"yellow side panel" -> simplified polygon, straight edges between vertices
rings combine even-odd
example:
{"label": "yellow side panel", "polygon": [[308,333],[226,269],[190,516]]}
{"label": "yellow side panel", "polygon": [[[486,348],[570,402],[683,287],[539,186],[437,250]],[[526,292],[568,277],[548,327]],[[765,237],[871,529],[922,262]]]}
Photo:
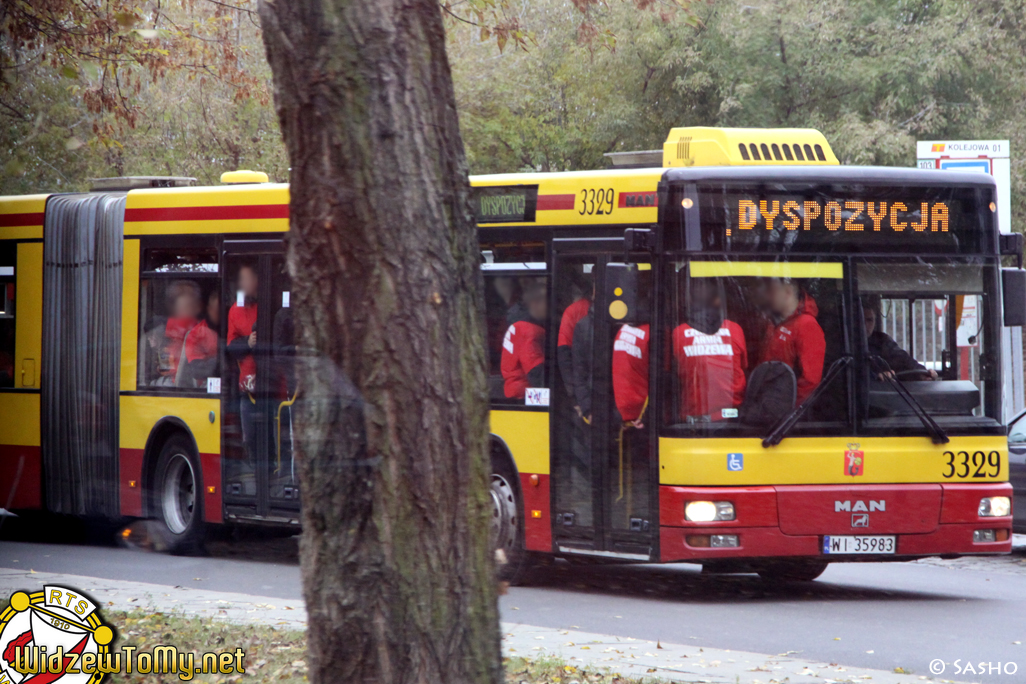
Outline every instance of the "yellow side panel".
{"label": "yellow side panel", "polygon": [[47,193],[36,195],[12,196],[0,196],[0,239],[7,240],[41,239],[43,235],[43,220]]}
{"label": "yellow side panel", "polygon": [[17,246],[16,286],[15,364],[15,387],[40,388],[41,349],[43,244],[39,243],[22,243]]}
{"label": "yellow side panel", "polygon": [[[123,395],[120,402],[121,448],[132,449],[144,449],[153,426],[163,417],[175,417],[183,421],[190,429],[197,443],[198,450],[202,453],[220,454],[220,398],[206,398],[163,396],[139,396]],[[210,421],[210,412],[214,414],[214,422]]]}
{"label": "yellow side panel", "polygon": [[289,228],[288,210],[289,194],[288,184],[259,183],[255,184],[181,188],[133,190],[128,194],[125,218],[125,235],[236,233],[234,232],[286,232]]}
{"label": "yellow side panel", "polygon": [[[777,447],[763,448],[759,439],[700,439],[660,438],[660,483],[668,485],[722,485],[827,484],[997,482],[1008,480],[1007,438],[988,436],[983,437],[953,437],[947,445],[934,445],[928,437],[871,437],[857,438],[827,437],[785,438]],[[863,474],[858,477],[845,475],[845,452],[850,448],[863,452]],[[972,464],[972,455],[977,452],[999,454],[1000,467],[984,463]],[[743,470],[728,470],[728,457],[730,453],[742,454]],[[961,452],[966,453],[967,465],[963,466]]]}
{"label": "yellow side panel", "polygon": [[519,473],[527,474],[550,474],[549,431],[549,414],[544,412],[505,410],[492,410],[490,414],[491,432],[502,439],[510,450]]}
{"label": "yellow side panel", "polygon": [[287,184],[260,183],[262,184],[231,185],[133,190],[129,192],[126,204],[126,210],[141,208],[175,208],[204,206],[208,207],[246,205],[273,205],[289,203],[289,189]]}
{"label": "yellow side panel", "polygon": [[560,225],[655,224],[658,219],[658,208],[655,203],[658,185],[664,169],[626,169],[621,170],[515,174],[505,174],[471,177],[471,186],[478,187],[513,185],[538,185],[538,205],[534,223],[480,224],[517,226],[538,225]]}
{"label": "yellow side panel", "polygon": [[4,425],[0,431],[0,444],[19,446],[40,446],[40,395],[36,393],[23,393],[5,392],[0,394],[0,414]]}
{"label": "yellow side panel", "polygon": [[123,260],[123,286],[120,387],[121,391],[134,391],[137,386],[138,333],[140,246],[140,240],[125,240]]}

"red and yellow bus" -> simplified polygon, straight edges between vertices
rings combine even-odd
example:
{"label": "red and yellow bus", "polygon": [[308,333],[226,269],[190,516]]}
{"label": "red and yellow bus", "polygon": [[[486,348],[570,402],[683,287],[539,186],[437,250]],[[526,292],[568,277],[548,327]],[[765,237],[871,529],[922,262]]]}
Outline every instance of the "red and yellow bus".
{"label": "red and yellow bus", "polygon": [[[776,578],[813,579],[833,560],[904,560],[926,556],[1007,553],[1011,547],[1010,487],[1003,403],[1001,328],[1024,323],[1023,271],[1002,266],[1002,254],[1021,254],[1021,242],[997,232],[994,182],[987,176],[903,169],[840,166],[823,135],[806,129],[673,129],[662,151],[621,155],[612,170],[471,177],[482,252],[490,374],[494,533],[511,575],[537,554],[637,562],[695,562],[719,571],[753,571]],[[153,518],[163,523],[174,548],[197,543],[207,522],[298,525],[300,493],[292,464],[291,410],[302,397],[290,372],[291,320],[282,239],[288,228],[288,188],[242,172],[220,187],[122,187],[84,194],[0,198],[0,280],[6,293],[0,340],[0,506],[113,518]],[[239,360],[239,321],[257,333],[247,363]],[[181,179],[137,179],[119,183],[179,186]],[[634,375],[628,382],[616,355],[625,354]]]}

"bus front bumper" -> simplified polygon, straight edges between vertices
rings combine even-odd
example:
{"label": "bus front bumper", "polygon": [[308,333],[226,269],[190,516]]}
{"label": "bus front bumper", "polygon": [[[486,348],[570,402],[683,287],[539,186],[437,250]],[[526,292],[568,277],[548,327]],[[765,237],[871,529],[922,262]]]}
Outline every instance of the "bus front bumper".
{"label": "bus front bumper", "polygon": [[[936,556],[1000,554],[1010,553],[1012,517],[983,517],[978,514],[981,498],[1013,496],[1009,483],[955,484],[864,485],[856,487],[841,485],[810,485],[779,487],[660,487],[660,561],[667,562],[814,556],[837,561],[867,560],[880,561]],[[825,554],[824,545],[826,536],[893,537],[892,553],[844,554]],[[688,501],[730,502],[736,515],[734,520],[699,522],[687,520],[684,512]]]}

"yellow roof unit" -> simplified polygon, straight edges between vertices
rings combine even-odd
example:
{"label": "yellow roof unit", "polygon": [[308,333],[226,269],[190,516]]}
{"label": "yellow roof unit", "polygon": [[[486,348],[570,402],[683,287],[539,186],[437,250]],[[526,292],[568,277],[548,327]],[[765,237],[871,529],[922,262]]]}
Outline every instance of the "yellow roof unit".
{"label": "yellow roof unit", "polygon": [[230,184],[268,183],[269,179],[268,175],[264,172],[254,171],[246,169],[226,172],[222,173],[220,179],[221,183]]}
{"label": "yellow roof unit", "polygon": [[663,167],[765,165],[835,165],[839,163],[823,134],[814,129],[784,129],[684,127],[671,129],[663,148]]}

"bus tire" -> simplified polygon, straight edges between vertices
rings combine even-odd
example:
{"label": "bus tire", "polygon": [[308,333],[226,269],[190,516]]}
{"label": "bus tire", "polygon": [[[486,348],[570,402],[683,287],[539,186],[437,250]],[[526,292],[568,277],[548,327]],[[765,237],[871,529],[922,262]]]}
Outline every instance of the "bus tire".
{"label": "bus tire", "polygon": [[496,569],[499,580],[515,584],[521,583],[528,565],[527,554],[524,547],[523,506],[515,473],[506,457],[492,453],[489,494],[490,492],[490,532],[495,555]]}
{"label": "bus tire", "polygon": [[828,562],[817,560],[781,560],[761,567],[757,570],[760,577],[763,581],[783,582],[811,582],[818,578],[827,568]]}
{"label": "bus tire", "polygon": [[190,440],[182,434],[176,434],[167,439],[162,446],[155,469],[153,495],[154,509],[157,521],[161,524],[165,547],[171,554],[191,554],[202,552],[204,538],[202,473],[198,456],[194,451]]}

